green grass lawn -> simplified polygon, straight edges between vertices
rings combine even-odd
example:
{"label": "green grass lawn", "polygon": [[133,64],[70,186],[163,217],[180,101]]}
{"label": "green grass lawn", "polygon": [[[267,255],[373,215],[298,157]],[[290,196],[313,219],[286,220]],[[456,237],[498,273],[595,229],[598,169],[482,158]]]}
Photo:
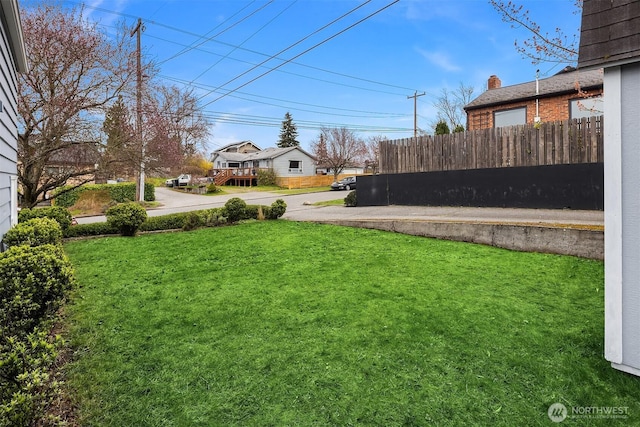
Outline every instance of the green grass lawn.
{"label": "green grass lawn", "polygon": [[82,284],[68,310],[69,332],[77,359],[69,366],[68,382],[79,404],[82,426],[246,426],[323,425],[348,426],[440,425],[553,426],[546,413],[550,404],[557,402],[572,406],[628,407],[628,420],[568,419],[566,425],[638,425],[640,421],[640,379],[612,369],[603,358],[603,263],[571,257],[523,253],[477,245],[436,240],[378,231],[278,220],[188,232],[74,241],[65,245]]}

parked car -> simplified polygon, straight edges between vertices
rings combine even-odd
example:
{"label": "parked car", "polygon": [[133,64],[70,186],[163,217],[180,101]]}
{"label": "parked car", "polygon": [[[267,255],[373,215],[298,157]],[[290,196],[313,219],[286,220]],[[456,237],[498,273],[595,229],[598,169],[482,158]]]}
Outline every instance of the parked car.
{"label": "parked car", "polygon": [[185,186],[189,184],[191,180],[191,175],[189,174],[182,174],[177,177],[178,178],[168,179],[164,182],[167,187],[181,186]]}
{"label": "parked car", "polygon": [[350,177],[346,177],[344,178],[339,181],[333,182],[331,185],[331,189],[334,190],[346,190],[348,191],[356,188],[356,179],[355,175]]}

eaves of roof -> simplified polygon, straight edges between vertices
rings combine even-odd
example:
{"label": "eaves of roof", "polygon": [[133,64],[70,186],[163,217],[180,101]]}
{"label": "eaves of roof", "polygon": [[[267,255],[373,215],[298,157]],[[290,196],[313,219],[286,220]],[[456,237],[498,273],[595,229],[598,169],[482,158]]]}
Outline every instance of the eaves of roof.
{"label": "eaves of roof", "polygon": [[222,152],[215,152],[214,154],[229,160],[236,161],[245,161],[258,160],[273,159],[281,156],[289,152],[296,150],[300,151],[309,157],[315,160],[315,157],[308,153],[300,147],[287,147],[285,148],[268,148],[261,151],[248,153]]}
{"label": "eaves of roof", "polygon": [[640,60],[640,34],[637,30],[640,26],[640,2],[636,0],[619,0],[613,1],[591,0],[584,0],[583,5],[578,65],[581,69],[588,68],[620,65]]}
{"label": "eaves of roof", "polygon": [[577,71],[559,74],[538,81],[538,92],[536,95],[536,82],[534,81],[488,90],[483,93],[463,108],[467,111],[482,108],[490,107],[518,102],[557,96],[569,93],[576,92],[576,84],[579,84],[582,90],[588,90],[596,88],[601,88],[603,85],[603,75],[602,70],[581,71]]}

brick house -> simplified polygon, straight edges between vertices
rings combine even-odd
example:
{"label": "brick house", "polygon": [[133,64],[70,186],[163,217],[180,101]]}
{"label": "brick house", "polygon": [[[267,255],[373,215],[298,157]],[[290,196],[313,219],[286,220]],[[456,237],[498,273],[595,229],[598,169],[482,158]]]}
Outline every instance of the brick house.
{"label": "brick house", "polygon": [[572,67],[567,67],[552,77],[514,85],[502,87],[500,79],[494,75],[488,79],[488,89],[464,107],[467,117],[467,131],[524,124],[532,124],[538,122],[558,121],[600,115],[603,110],[603,70],[577,71]]}

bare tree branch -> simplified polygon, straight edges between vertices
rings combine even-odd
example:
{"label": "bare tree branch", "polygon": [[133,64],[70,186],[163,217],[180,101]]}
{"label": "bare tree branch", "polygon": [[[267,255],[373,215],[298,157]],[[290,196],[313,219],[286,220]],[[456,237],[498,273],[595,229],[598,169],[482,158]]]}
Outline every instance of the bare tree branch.
{"label": "bare tree branch", "polygon": [[[541,62],[573,63],[577,62],[579,41],[579,28],[575,33],[567,35],[561,28],[555,28],[552,34],[542,29],[530,16],[527,9],[511,1],[506,2],[502,0],[489,0],[491,4],[501,16],[503,21],[511,24],[512,28],[522,27],[532,35],[521,43],[516,40],[514,44],[517,51],[525,57],[530,58],[535,65]],[[582,6],[582,0],[575,0],[576,13],[580,13]]]}
{"label": "bare tree branch", "polygon": [[130,47],[126,38],[122,37],[113,42],[94,25],[83,18],[82,9],[63,10],[59,5],[41,4],[31,9],[23,9],[22,19],[26,50],[29,56],[29,71],[18,76],[19,148],[19,179],[23,194],[22,205],[31,207],[44,198],[48,191],[65,184],[69,179],[76,178],[77,185],[88,180],[87,175],[95,173],[95,165],[100,163],[100,129],[105,108],[131,80],[130,65]]}
{"label": "bare tree branch", "polygon": [[322,128],[321,133],[318,138],[312,145],[312,151],[319,164],[325,165],[331,169],[336,181],[339,174],[343,171],[345,167],[360,161],[367,151],[366,145],[363,140],[356,136],[354,132],[343,127],[341,128]]}

